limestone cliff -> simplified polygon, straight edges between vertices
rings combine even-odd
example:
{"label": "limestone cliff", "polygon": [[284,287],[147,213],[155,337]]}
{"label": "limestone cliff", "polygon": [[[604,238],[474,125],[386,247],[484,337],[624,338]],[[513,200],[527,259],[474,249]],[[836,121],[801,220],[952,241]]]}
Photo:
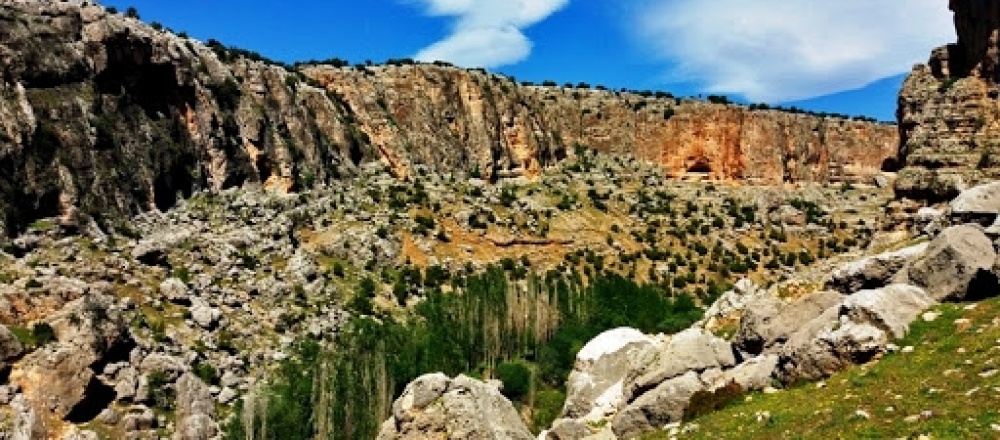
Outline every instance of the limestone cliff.
{"label": "limestone cliff", "polygon": [[522,86],[505,77],[444,66],[422,65],[340,68],[308,65],[295,72],[157,29],[88,2],[45,2],[5,0],[0,2],[0,228],[11,234],[40,217],[61,216],[65,226],[113,226],[124,216],[155,208],[165,209],[196,190],[233,187],[255,182],[287,191],[352,175],[362,163],[381,160],[399,176],[408,176],[419,163],[438,171],[467,172],[477,169],[490,178],[524,174],[529,176],[569,154],[577,143],[611,153],[627,153],[662,164],[674,176],[762,182],[856,180],[868,178],[896,155],[896,130],[889,126],[816,117],[606,91]]}
{"label": "limestone cliff", "polygon": [[1000,177],[1000,103],[998,99],[998,39],[1000,35],[1000,4],[990,0],[952,0],[949,5],[954,14],[958,42],[934,50],[928,64],[915,66],[901,90],[897,114],[901,138],[900,157],[905,167],[900,173],[896,190],[903,197],[935,201],[950,199],[964,188],[979,182]]}

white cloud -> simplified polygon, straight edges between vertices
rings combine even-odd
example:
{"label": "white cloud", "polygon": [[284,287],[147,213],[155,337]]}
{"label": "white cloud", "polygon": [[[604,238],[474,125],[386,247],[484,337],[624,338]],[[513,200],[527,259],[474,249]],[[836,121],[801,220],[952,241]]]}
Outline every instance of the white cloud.
{"label": "white cloud", "polygon": [[808,98],[862,87],[876,80],[907,71],[914,63],[926,61],[932,48],[955,41],[954,29],[947,3],[940,0],[649,0],[636,10],[642,44],[648,44],[655,54],[674,66],[670,74],[673,78],[701,83],[711,92],[740,94],[752,101],[780,102]]}
{"label": "white cloud", "polygon": [[456,23],[450,36],[420,51],[414,58],[423,61],[448,61],[465,67],[494,67],[520,62],[527,58],[531,52],[532,42],[523,34],[522,30],[542,21],[565,6],[569,0],[415,0],[425,6],[429,15],[455,17]]}

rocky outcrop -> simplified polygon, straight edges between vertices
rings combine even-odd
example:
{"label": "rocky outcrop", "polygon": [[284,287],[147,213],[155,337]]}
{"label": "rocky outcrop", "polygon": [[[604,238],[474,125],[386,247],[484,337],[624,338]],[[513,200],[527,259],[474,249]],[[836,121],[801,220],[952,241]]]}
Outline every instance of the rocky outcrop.
{"label": "rocky outcrop", "polygon": [[949,200],[966,187],[1000,176],[1000,107],[998,103],[998,37],[1000,30],[1000,6],[989,0],[952,0],[949,6],[954,12],[958,43],[935,49],[927,65],[916,65],[900,91],[897,114],[900,132],[900,158],[905,167],[900,173],[896,185],[897,193],[905,197],[934,201]]}
{"label": "rocky outcrop", "polygon": [[23,350],[23,346],[17,338],[6,326],[0,325],[0,375],[9,367],[8,363],[12,361],[22,354]]}
{"label": "rocky outcrop", "polygon": [[488,440],[493,439],[530,440],[534,438],[509,400],[504,397],[496,387],[462,375],[452,379],[440,373],[423,375],[410,383],[392,406],[392,417],[383,424],[378,436],[378,440],[413,439],[453,439]]}
{"label": "rocky outcrop", "polygon": [[175,383],[177,408],[176,414],[177,418],[177,426],[173,436],[176,440],[208,440],[216,437],[219,431],[218,425],[215,421],[215,401],[212,396],[207,385],[198,377],[190,373],[186,373]]}
{"label": "rocky outcrop", "polygon": [[132,343],[122,312],[109,297],[84,297],[69,304],[61,311],[47,321],[54,331],[55,341],[25,356],[11,373],[10,381],[19,387],[25,398],[39,418],[82,423],[92,421],[99,412],[115,399],[115,389],[99,377],[108,363],[126,358]]}
{"label": "rocky outcrop", "polygon": [[93,229],[91,219],[110,229],[125,215],[155,208],[166,209],[196,189],[221,189],[255,182],[284,192],[355,174],[358,164],[381,159],[399,176],[408,176],[419,163],[438,171],[467,173],[477,169],[491,178],[534,173],[568,155],[577,143],[611,153],[626,153],[664,165],[672,175],[774,182],[867,179],[895,156],[896,135],[894,127],[874,124],[600,90],[523,86],[506,77],[444,66],[422,65],[356,67],[306,66],[297,71],[251,59],[215,43],[210,47],[108,11],[90,2],[7,2],[0,3],[0,158],[0,222],[8,233],[20,230],[36,218],[60,216],[64,227]]}

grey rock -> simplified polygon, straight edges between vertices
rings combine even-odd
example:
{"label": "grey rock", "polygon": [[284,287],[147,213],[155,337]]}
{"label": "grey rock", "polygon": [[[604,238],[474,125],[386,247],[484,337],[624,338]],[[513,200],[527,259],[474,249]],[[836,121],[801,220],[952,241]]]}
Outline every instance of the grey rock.
{"label": "grey rock", "polygon": [[11,408],[13,412],[13,421],[10,433],[12,439],[19,440],[23,440],[45,438],[46,433],[44,427],[42,419],[38,416],[27,398],[23,395],[18,395],[11,401]]}
{"label": "grey rock", "polygon": [[172,380],[178,378],[180,374],[187,370],[188,366],[181,360],[176,357],[161,353],[151,353],[142,360],[139,368],[142,373],[147,374],[154,372],[161,372],[166,373],[168,378]]}
{"label": "grey rock", "polygon": [[[393,403],[393,416],[383,424],[378,436],[378,440],[444,438],[481,439],[513,439],[530,440],[534,438],[511,403],[494,387],[462,375],[450,380],[439,373],[418,378],[407,387],[402,396]],[[442,383],[447,385],[442,389]]]}
{"label": "grey rock", "polygon": [[961,192],[950,204],[950,209],[952,217],[957,217],[965,221],[975,221],[980,223],[984,226],[988,226],[994,222],[1000,212],[1000,182],[993,182],[974,187]]}
{"label": "grey rock", "polygon": [[579,352],[573,369],[567,381],[567,396],[561,417],[573,419],[584,418],[595,421],[614,414],[624,403],[623,382],[629,371],[633,369],[632,360],[639,353],[652,348],[656,340],[632,328],[619,328],[602,333],[586,344]]}
{"label": "grey rock", "polygon": [[909,262],[917,258],[925,252],[929,246],[928,242],[895,251],[864,258],[844,265],[834,271],[826,284],[827,288],[846,294],[853,293],[863,289],[872,289],[882,287],[890,284],[893,277]]}
{"label": "grey rock", "polygon": [[96,420],[106,425],[117,425],[121,419],[120,414],[113,408],[106,408],[97,416]]}
{"label": "grey rock", "polygon": [[743,362],[732,369],[722,372],[718,378],[711,382],[711,388],[716,389],[724,386],[731,382],[736,382],[744,390],[750,390],[757,391],[762,390],[772,385],[778,365],[779,360],[779,356],[775,354],[769,354],[752,358]]}
{"label": "grey rock", "polygon": [[136,398],[139,385],[139,372],[133,367],[129,366],[121,369],[116,377],[115,391],[117,400],[128,402],[132,401]]}
{"label": "grey rock", "polygon": [[177,440],[208,440],[216,436],[220,430],[214,418],[215,414],[215,402],[208,387],[200,378],[190,373],[181,376],[175,384],[177,409],[176,413],[177,419],[176,429],[173,438]]}
{"label": "grey rock", "polygon": [[88,430],[72,430],[66,433],[62,436],[62,440],[99,440],[100,438],[96,432]]}
{"label": "grey rock", "polygon": [[700,380],[697,373],[690,371],[685,374],[660,383],[657,387],[641,395],[620,412],[611,425],[615,435],[620,438],[633,438],[643,433],[659,429],[668,423],[681,421],[692,396],[697,392],[705,389],[705,385]]}
{"label": "grey rock", "polygon": [[739,351],[752,355],[756,355],[774,351],[791,338],[793,334],[801,331],[802,323],[811,321],[828,310],[837,306],[844,300],[843,296],[835,292],[827,291],[821,291],[789,303],[785,303],[772,297],[767,302],[762,301],[755,307],[747,309],[741,319],[740,328],[733,340],[733,344]]}
{"label": "grey rock", "polygon": [[161,283],[159,287],[160,293],[170,302],[175,304],[187,306],[191,304],[191,300],[189,290],[187,286],[184,282],[177,278],[168,278]]}
{"label": "grey rock", "polygon": [[799,380],[812,380],[826,377],[856,363],[865,363],[880,356],[886,352],[890,338],[903,336],[911,322],[924,310],[935,302],[923,290],[913,286],[901,285],[892,285],[881,289],[860,291],[849,297],[838,307],[831,308],[818,317],[806,323],[781,350],[777,375],[784,382]]}
{"label": "grey rock", "polygon": [[735,365],[736,361],[732,346],[726,341],[705,330],[697,328],[690,328],[673,336],[663,349],[647,350],[636,363],[641,366],[629,372],[624,381],[624,392],[627,400],[632,401],[665,381],[692,371],[702,371],[714,368],[724,369]]}
{"label": "grey rock", "polygon": [[190,309],[192,319],[196,324],[205,329],[214,329],[221,315],[220,311],[210,306],[204,300],[196,299],[192,301]]}
{"label": "grey rock", "polygon": [[553,424],[552,428],[544,432],[544,435],[540,436],[544,440],[578,440],[583,439],[592,434],[592,433],[585,423],[575,419],[557,419]]}
{"label": "grey rock", "polygon": [[876,327],[888,333],[894,338],[900,338],[904,337],[911,322],[917,318],[922,312],[935,303],[923,289],[914,286],[897,284],[885,287],[881,289],[860,291],[848,297],[841,307],[841,315],[856,323],[865,323]]}
{"label": "grey rock", "polygon": [[157,422],[156,417],[153,411],[145,407],[133,408],[139,411],[135,412],[130,411],[130,413],[122,417],[122,426],[126,432],[133,432],[149,430],[155,427]]}
{"label": "grey rock", "polygon": [[935,301],[958,301],[996,296],[998,289],[997,277],[991,271],[997,256],[991,240],[979,229],[966,225],[948,228],[932,241],[924,254],[909,264],[895,277],[893,281],[916,285],[925,289]]}
{"label": "grey rock", "polygon": [[217,400],[220,404],[227,405],[234,401],[237,397],[237,393],[233,389],[228,387],[222,388],[217,397]]}

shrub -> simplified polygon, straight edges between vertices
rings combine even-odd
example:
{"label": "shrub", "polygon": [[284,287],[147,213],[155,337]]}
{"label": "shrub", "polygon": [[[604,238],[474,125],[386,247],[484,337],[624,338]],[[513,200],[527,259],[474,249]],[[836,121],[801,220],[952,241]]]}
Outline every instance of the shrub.
{"label": "shrub", "polygon": [[496,375],[499,380],[503,382],[503,394],[510,399],[520,401],[529,394],[531,388],[532,378],[532,373],[522,362],[509,362],[500,364],[496,368]]}
{"label": "shrub", "polygon": [[53,328],[47,323],[42,322],[34,324],[31,330],[31,336],[34,341],[35,345],[40,346],[44,345],[54,340],[55,336]]}
{"label": "shrub", "polygon": [[212,385],[219,385],[220,377],[216,369],[208,363],[196,362],[193,368],[194,373],[207,384]]}
{"label": "shrub", "polygon": [[743,393],[742,387],[733,380],[729,384],[714,391],[699,391],[693,394],[690,400],[688,407],[684,409],[683,420],[686,422],[693,420],[699,416],[719,410],[735,400]]}
{"label": "shrub", "polygon": [[155,407],[166,410],[172,409],[175,401],[174,392],[170,387],[168,378],[164,372],[160,371],[156,371],[147,375],[147,382],[150,399]]}

